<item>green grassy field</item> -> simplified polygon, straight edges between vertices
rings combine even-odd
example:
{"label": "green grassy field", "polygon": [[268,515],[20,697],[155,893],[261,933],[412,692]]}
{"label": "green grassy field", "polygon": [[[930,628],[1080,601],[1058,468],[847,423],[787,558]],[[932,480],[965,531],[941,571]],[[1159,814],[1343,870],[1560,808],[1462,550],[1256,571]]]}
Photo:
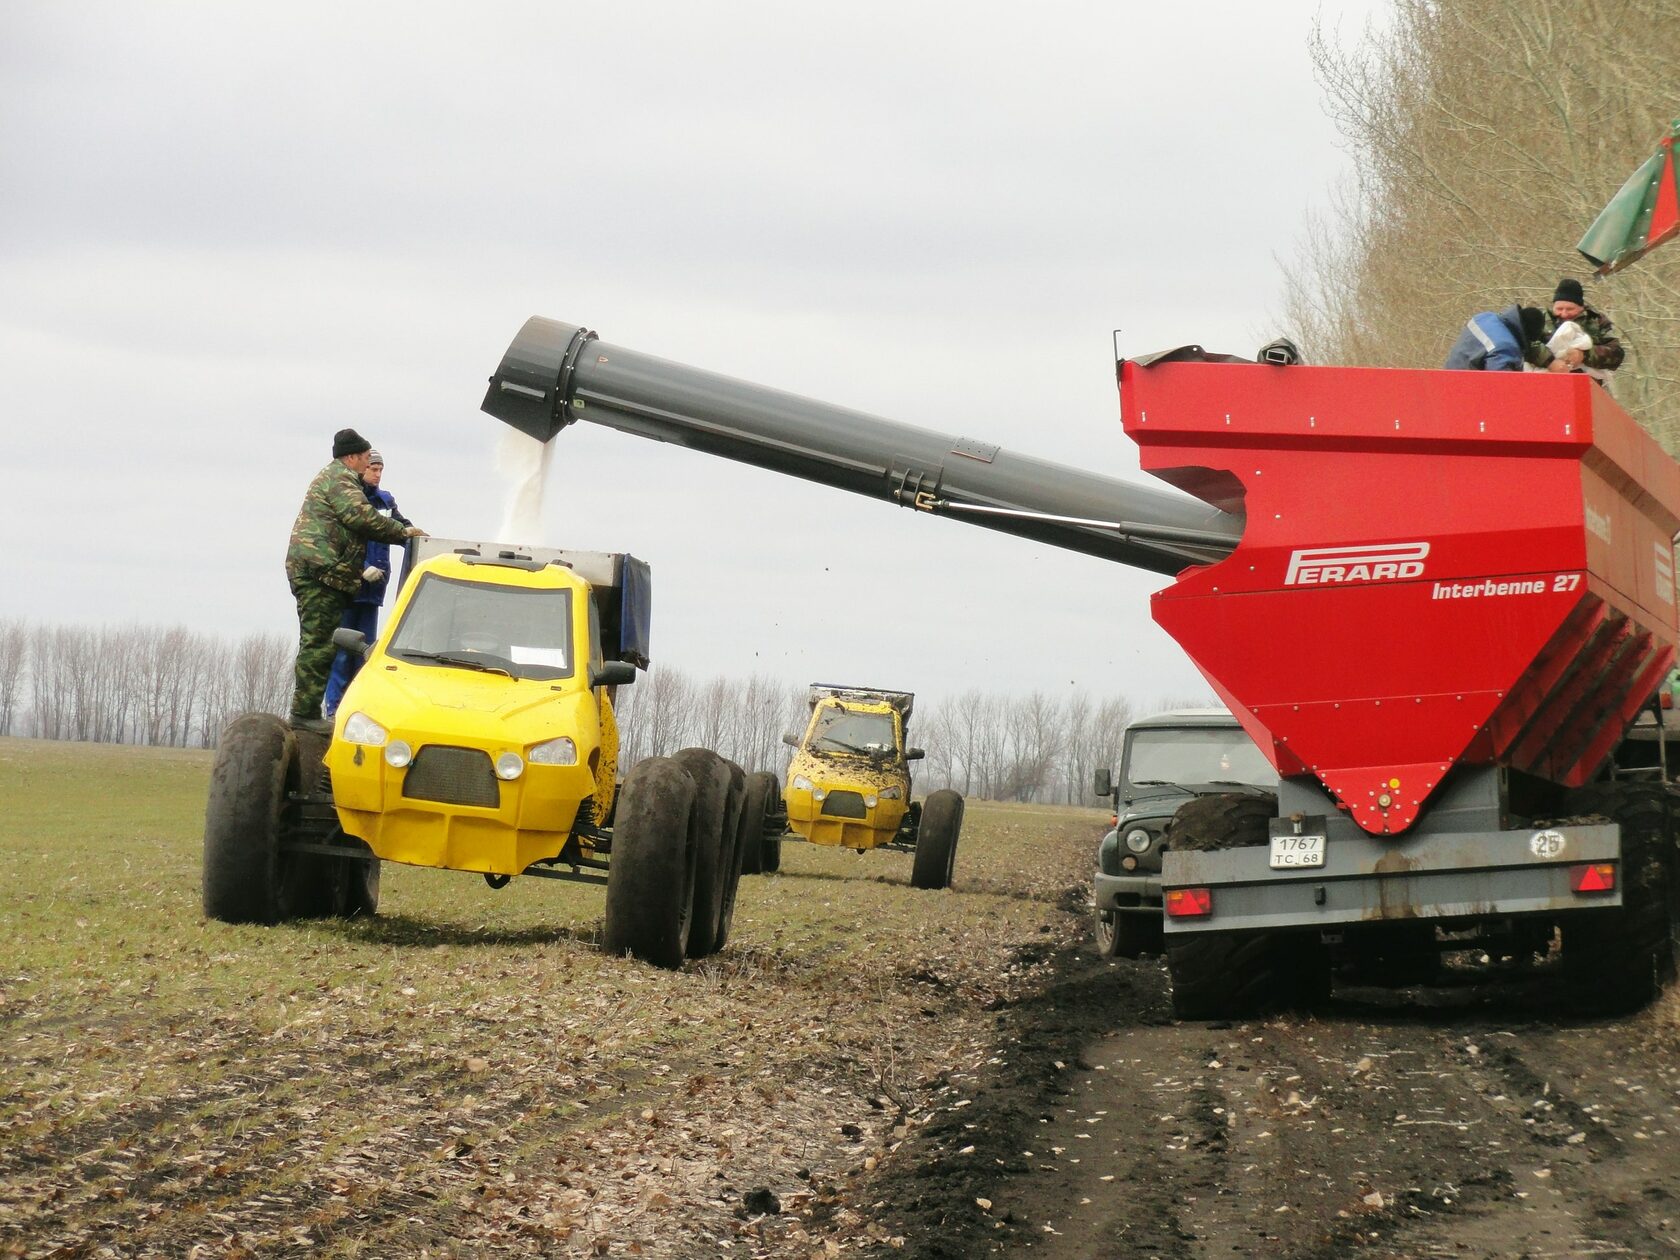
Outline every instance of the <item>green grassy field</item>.
{"label": "green grassy field", "polygon": [[0,1254],[75,1254],[107,1245],[123,1255],[248,1254],[536,1254],[566,1246],[661,1255],[713,1254],[745,1228],[733,1213],[746,1189],[768,1186],[790,1204],[751,1253],[801,1255],[860,1226],[840,1187],[876,1167],[946,1087],[949,1071],[989,1052],[989,1007],[1031,981],[1047,952],[1085,930],[1079,907],[1105,813],[970,803],[952,891],[911,890],[908,855],[841,853],[788,843],[781,875],[743,879],[732,943],[717,957],[668,973],[596,950],[604,894],[599,888],[528,878],[497,892],[476,876],[387,866],[378,918],[254,927],[207,922],[200,911],[200,841],[210,754],[0,739],[0,1037]]}

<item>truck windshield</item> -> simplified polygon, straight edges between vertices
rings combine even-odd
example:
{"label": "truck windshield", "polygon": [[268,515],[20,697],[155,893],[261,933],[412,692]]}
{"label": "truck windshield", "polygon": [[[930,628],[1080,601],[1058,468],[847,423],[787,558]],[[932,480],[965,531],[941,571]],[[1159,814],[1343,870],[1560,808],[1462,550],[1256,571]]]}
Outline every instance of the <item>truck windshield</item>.
{"label": "truck windshield", "polygon": [[1156,783],[1184,784],[1239,783],[1270,788],[1278,784],[1278,775],[1244,731],[1231,728],[1148,728],[1133,731],[1128,742],[1125,782],[1134,785]]}
{"label": "truck windshield", "polygon": [[809,745],[813,751],[834,751],[873,754],[892,753],[896,748],[891,715],[883,713],[858,712],[831,705],[820,709]]}
{"label": "truck windshield", "polygon": [[387,654],[422,665],[493,670],[523,679],[554,679],[572,676],[571,625],[571,591],[564,589],[528,589],[425,574],[386,649]]}

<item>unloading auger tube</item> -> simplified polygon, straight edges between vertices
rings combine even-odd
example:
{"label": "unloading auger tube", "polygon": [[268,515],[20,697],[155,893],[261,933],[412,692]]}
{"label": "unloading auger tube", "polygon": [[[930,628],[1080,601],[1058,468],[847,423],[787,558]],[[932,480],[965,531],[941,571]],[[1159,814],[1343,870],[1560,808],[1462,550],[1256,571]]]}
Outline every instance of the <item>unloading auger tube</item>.
{"label": "unloading auger tube", "polygon": [[1005,451],[990,444],[936,433],[608,345],[582,327],[534,316],[524,324],[491,380],[481,409],[545,443],[569,424],[581,419],[938,514],[949,514],[1000,531],[1167,575],[1228,556],[1242,536],[1244,519],[1179,494],[1147,488]]}

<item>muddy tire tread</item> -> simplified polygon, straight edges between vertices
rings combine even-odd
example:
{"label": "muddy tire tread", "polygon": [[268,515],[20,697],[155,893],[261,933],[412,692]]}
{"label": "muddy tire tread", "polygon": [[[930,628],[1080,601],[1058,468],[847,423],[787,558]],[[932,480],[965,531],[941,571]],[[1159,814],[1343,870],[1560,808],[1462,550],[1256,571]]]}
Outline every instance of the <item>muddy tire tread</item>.
{"label": "muddy tire tread", "polygon": [[205,817],[202,892],[204,914],[210,918],[232,923],[276,923],[281,917],[278,848],[289,766],[295,757],[295,741],[284,719],[265,713],[247,713],[233,720],[222,733],[212,772]]}
{"label": "muddy tire tread", "polygon": [[[1166,949],[1174,1012],[1179,1019],[1245,1018],[1279,1009],[1311,1007],[1328,995],[1330,976],[1328,955],[1314,934],[1299,932],[1200,933],[1167,938]],[[1228,793],[1196,798],[1180,807],[1168,827],[1165,842],[1173,849],[1207,852],[1267,844],[1269,820],[1277,814],[1274,795]]]}
{"label": "muddy tire tread", "polygon": [[923,804],[913,862],[911,882],[915,888],[929,890],[948,888],[951,883],[957,846],[966,805],[961,795],[950,789],[941,789],[929,794]]}
{"label": "muddy tire tread", "polygon": [[625,779],[616,810],[603,935],[603,946],[610,954],[628,954],[656,966],[677,969],[686,956],[693,915],[694,871],[698,839],[693,823],[696,788],[686,769],[670,758],[648,758],[634,767]]}

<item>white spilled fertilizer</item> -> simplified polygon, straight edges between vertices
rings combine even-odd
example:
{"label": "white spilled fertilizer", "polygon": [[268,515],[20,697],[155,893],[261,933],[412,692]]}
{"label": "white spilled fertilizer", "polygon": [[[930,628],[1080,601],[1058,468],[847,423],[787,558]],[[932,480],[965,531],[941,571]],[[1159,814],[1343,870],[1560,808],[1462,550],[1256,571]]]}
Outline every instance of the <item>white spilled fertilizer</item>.
{"label": "white spilled fertilizer", "polygon": [[497,464],[505,484],[504,515],[500,529],[495,536],[499,541],[527,545],[543,545],[542,507],[553,446],[510,428],[503,433],[497,452]]}

